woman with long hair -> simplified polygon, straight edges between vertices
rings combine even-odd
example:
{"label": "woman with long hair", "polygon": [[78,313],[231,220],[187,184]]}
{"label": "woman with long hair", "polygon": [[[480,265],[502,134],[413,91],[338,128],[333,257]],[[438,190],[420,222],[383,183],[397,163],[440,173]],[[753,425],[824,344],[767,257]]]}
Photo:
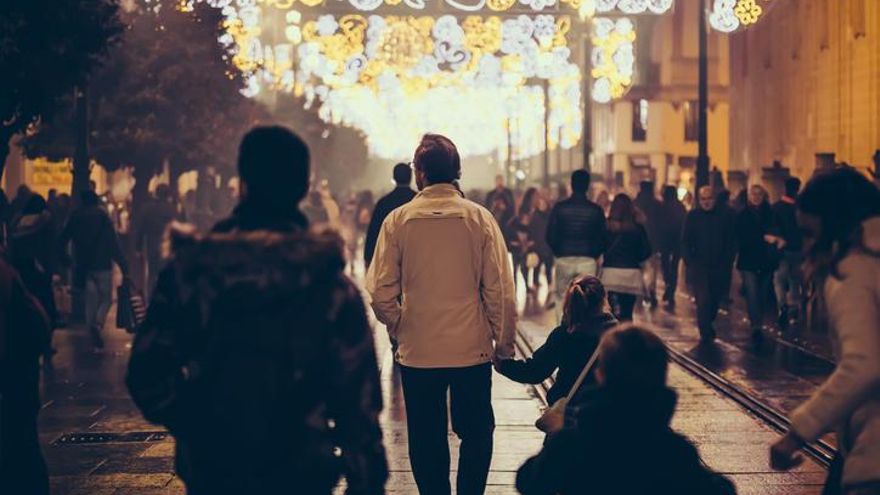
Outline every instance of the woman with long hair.
{"label": "woman with long hair", "polygon": [[[535,187],[529,187],[524,194],[518,212],[509,222],[506,229],[509,233],[511,250],[513,259],[513,271],[516,283],[516,273],[521,272],[528,295],[532,295],[536,292],[536,288],[529,285],[529,269],[537,269],[536,241],[534,238],[531,224],[538,192]],[[530,264],[530,258],[535,259]]]}
{"label": "woman with long hair", "polygon": [[607,244],[608,248],[604,255],[602,271],[602,280],[608,291],[614,314],[622,321],[631,321],[637,296],[644,294],[644,285],[641,266],[652,254],[652,248],[645,227],[637,221],[637,213],[632,201],[627,195],[621,193],[616,196],[611,205],[608,220],[609,238]]}
{"label": "woman with long hair", "polygon": [[[563,320],[560,326],[552,331],[543,345],[537,349],[531,357],[525,360],[508,360],[497,362],[496,367],[499,372],[510,379],[522,383],[539,384],[558,369],[555,382],[547,394],[548,403],[552,404],[566,396],[596,348],[603,333],[618,323],[615,317],[609,313],[606,300],[606,292],[599,278],[587,275],[579,278],[571,283],[566,293],[563,305]],[[585,384],[594,383],[592,372],[586,379]]]}
{"label": "woman with long hair", "polygon": [[839,469],[831,468],[825,493],[843,493],[851,495],[880,494],[880,357],[880,190],[854,169],[845,167],[818,175],[809,182],[797,202],[798,222],[804,234],[805,274],[811,286],[809,325],[825,327],[829,330],[837,363],[834,371],[809,400],[791,413],[791,430],[771,447],[771,464],[778,469],[791,469],[803,460],[796,452],[806,442],[812,442],[828,431],[836,428],[840,457],[836,463]]}
{"label": "woman with long hair", "polygon": [[531,236],[535,244],[534,250],[538,258],[538,264],[533,271],[533,287],[538,288],[542,266],[546,277],[548,290],[547,297],[544,305],[546,309],[552,309],[554,303],[552,290],[553,282],[554,257],[553,252],[547,241],[547,229],[549,221],[551,206],[547,198],[547,192],[538,191],[535,197],[535,204],[530,225],[531,231]]}

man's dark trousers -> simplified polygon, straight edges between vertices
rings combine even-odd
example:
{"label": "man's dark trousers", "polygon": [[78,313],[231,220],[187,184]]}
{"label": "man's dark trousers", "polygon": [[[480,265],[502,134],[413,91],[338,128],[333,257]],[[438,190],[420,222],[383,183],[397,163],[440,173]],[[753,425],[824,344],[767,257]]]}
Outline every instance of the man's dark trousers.
{"label": "man's dark trousers", "polygon": [[[451,410],[453,430],[461,440],[458,471],[457,490],[458,495],[480,495],[484,493],[493,450],[494,415],[491,403],[491,384],[492,370],[490,362],[476,366],[460,368],[416,368],[400,366],[406,408],[409,451],[413,473],[421,495],[449,495],[451,491],[449,479],[450,463],[447,428],[448,420],[447,409]],[[450,403],[447,408],[447,391]]]}
{"label": "man's dark trousers", "polygon": [[726,274],[724,269],[710,268],[696,266],[691,269],[697,309],[697,323],[702,338],[714,337],[714,331],[713,324],[718,312],[719,306],[723,299],[726,286],[726,280],[731,274]]}

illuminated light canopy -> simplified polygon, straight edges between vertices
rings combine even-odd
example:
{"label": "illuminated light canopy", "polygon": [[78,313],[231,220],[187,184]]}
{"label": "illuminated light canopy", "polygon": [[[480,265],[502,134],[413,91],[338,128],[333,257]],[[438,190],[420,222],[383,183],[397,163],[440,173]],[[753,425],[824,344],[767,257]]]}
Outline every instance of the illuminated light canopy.
{"label": "illuminated light canopy", "polygon": [[616,9],[626,14],[642,14],[647,12],[655,14],[663,14],[670,10],[674,4],[674,0],[584,0],[591,1],[595,4],[596,11],[600,13],[607,13],[612,12]]}
{"label": "illuminated light canopy", "polygon": [[601,17],[593,19],[593,27],[592,40],[593,45],[592,58],[592,74],[594,81],[592,87],[592,96],[595,101],[601,103],[606,103],[623,96],[632,84],[635,64],[634,43],[636,39],[636,33],[632,21],[625,17],[616,20]]}
{"label": "illuminated light canopy", "polygon": [[760,18],[765,11],[758,0],[714,0],[713,6],[709,16],[709,22],[713,29],[726,33],[730,33],[742,28],[755,24]]}

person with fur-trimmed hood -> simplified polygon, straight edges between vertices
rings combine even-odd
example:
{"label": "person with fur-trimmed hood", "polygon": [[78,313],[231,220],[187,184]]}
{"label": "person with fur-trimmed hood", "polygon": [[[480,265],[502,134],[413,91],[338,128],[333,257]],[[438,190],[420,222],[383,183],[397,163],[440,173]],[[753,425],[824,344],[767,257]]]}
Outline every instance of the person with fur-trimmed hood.
{"label": "person with fur-trimmed hood", "polygon": [[170,264],[161,272],[145,322],[136,334],[126,382],[133,398],[147,420],[166,426],[176,440],[176,469],[191,495],[290,493],[330,494],[344,474],[349,494],[384,494],[387,466],[378,417],[382,402],[373,338],[359,291],[345,275],[341,241],[333,234],[318,235],[307,232],[307,220],[296,207],[308,190],[310,152],[300,138],[280,126],[253,129],[241,142],[238,167],[242,183],[242,199],[230,218],[220,222],[205,238],[176,237]]}

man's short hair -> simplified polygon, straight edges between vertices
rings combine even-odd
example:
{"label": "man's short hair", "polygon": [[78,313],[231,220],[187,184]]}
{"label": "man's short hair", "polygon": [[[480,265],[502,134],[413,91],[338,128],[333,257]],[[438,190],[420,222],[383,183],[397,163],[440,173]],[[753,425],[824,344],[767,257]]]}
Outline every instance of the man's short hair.
{"label": "man's short hair", "polygon": [[437,134],[425,134],[422,139],[414,155],[414,167],[423,173],[429,184],[452,183],[460,178],[461,172],[460,156],[453,142],[444,136]]}
{"label": "man's short hair", "polygon": [[246,184],[248,197],[260,196],[273,202],[296,205],[303,199],[308,189],[310,173],[310,155],[307,145],[295,134],[286,128],[278,126],[256,127],[245,135],[239,148],[238,169],[241,181]]}
{"label": "man's short hair", "polygon": [[393,177],[396,184],[401,185],[410,185],[412,178],[412,170],[409,164],[403,163],[399,163],[394,166],[393,172]]}
{"label": "man's short hair", "polygon": [[785,180],[784,187],[785,191],[785,195],[791,198],[797,197],[801,187],[801,180],[796,177],[790,177]]}
{"label": "man's short hair", "polygon": [[575,170],[571,175],[571,186],[573,193],[577,193],[582,194],[587,192],[590,186],[591,179],[590,174],[587,170],[579,169],[581,170]]}
{"label": "man's short hair", "polygon": [[599,362],[604,378],[604,385],[609,387],[631,389],[653,389],[665,386],[668,368],[668,352],[662,340],[653,332],[643,327],[632,324],[624,324],[609,331],[602,336],[599,348]]}

